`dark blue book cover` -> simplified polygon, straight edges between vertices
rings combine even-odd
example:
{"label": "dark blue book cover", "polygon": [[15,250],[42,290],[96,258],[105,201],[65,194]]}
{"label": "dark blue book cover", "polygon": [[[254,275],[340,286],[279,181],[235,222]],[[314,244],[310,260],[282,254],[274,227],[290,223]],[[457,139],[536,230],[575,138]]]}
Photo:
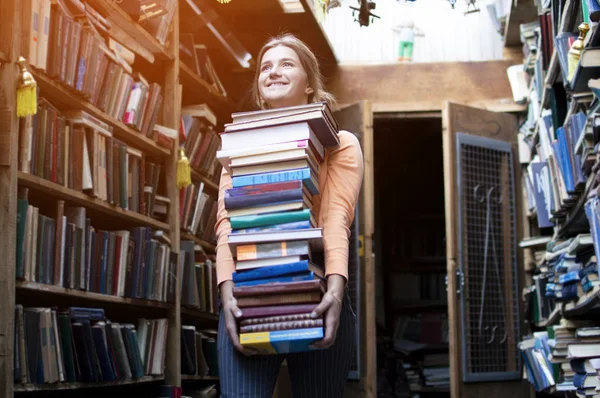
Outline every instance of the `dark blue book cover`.
{"label": "dark blue book cover", "polygon": [[110,358],[107,345],[106,345],[103,333],[103,326],[97,325],[92,326],[92,335],[96,352],[99,362],[103,381],[114,381],[116,377],[113,367],[111,358]]}
{"label": "dark blue book cover", "polygon": [[261,279],[257,279],[243,282],[245,281],[235,283],[235,287],[249,286],[253,286],[272,283],[282,283],[291,282],[312,280],[318,277],[312,272],[300,272],[300,273],[283,276]]}
{"label": "dark blue book cover", "polygon": [[257,206],[263,206],[284,203],[302,201],[303,199],[303,192],[302,188],[270,192],[261,194],[257,194],[241,196],[225,196],[224,200],[226,210]]}
{"label": "dark blue book cover", "polygon": [[310,264],[308,260],[304,260],[292,263],[253,269],[248,271],[234,272],[233,275],[233,282],[235,283],[259,279],[263,279],[299,273],[300,272],[307,272],[313,271],[317,268],[314,264]]}

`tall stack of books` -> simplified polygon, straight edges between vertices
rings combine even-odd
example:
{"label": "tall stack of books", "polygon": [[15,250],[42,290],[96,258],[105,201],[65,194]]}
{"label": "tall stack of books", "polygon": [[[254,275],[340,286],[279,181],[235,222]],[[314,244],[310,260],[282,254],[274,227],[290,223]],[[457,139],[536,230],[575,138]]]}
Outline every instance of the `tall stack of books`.
{"label": "tall stack of books", "polygon": [[233,187],[225,192],[225,205],[232,228],[228,241],[236,263],[234,295],[242,312],[240,324],[240,344],[265,353],[275,353],[307,351],[311,343],[323,338],[323,319],[311,319],[310,314],[319,303],[325,290],[324,270],[313,262],[313,252],[322,251],[322,231],[316,225],[313,209],[313,196],[319,195],[319,170],[326,148],[339,145],[337,124],[326,102],[299,106],[232,114],[232,123],[226,125],[221,137],[222,148],[217,154],[218,159],[231,175]]}

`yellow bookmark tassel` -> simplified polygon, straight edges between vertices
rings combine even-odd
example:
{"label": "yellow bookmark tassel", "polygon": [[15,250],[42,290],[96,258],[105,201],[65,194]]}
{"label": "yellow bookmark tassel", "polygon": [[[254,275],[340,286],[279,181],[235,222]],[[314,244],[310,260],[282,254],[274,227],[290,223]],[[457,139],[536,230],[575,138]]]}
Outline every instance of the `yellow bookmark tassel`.
{"label": "yellow bookmark tassel", "polygon": [[37,112],[37,84],[31,73],[26,68],[26,61],[24,57],[20,56],[18,62],[17,62],[20,69],[19,81],[17,91],[17,117],[23,117],[33,115]]}
{"label": "yellow bookmark tassel", "polygon": [[179,153],[179,158],[177,162],[176,178],[177,182],[177,187],[180,189],[189,186],[191,183],[191,170],[189,161],[184,152],[184,148],[180,148]]}

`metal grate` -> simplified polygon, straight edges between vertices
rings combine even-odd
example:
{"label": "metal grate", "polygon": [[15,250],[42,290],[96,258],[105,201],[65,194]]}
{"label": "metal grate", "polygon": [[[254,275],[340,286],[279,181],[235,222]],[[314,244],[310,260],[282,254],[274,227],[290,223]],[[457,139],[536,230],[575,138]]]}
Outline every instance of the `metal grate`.
{"label": "metal grate", "polygon": [[359,249],[360,245],[359,238],[359,212],[358,214],[359,205],[357,202],[355,213],[355,217],[350,229],[351,233],[349,240],[348,285],[348,291],[351,304],[356,316],[356,348],[351,367],[348,375],[348,379],[353,380],[360,380],[360,335],[361,331],[360,326],[361,313],[360,308],[360,262]]}
{"label": "metal grate", "polygon": [[520,336],[518,312],[518,298],[516,244],[516,210],[512,151],[510,143],[459,133],[457,137],[457,165],[459,200],[458,244],[460,269],[464,283],[461,294],[463,382],[518,379],[521,359],[516,344]]}

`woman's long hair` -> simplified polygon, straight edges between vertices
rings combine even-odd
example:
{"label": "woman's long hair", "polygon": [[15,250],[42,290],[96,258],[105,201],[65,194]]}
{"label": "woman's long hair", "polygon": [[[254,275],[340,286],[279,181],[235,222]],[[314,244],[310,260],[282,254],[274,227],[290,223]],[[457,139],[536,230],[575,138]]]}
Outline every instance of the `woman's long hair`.
{"label": "woman's long hair", "polygon": [[252,90],[252,98],[256,105],[262,110],[269,106],[261,100],[258,84],[258,79],[261,72],[260,67],[264,53],[270,49],[279,46],[285,46],[295,51],[298,56],[307,76],[309,86],[313,89],[313,93],[309,94],[308,99],[308,103],[312,103],[326,101],[332,108],[335,102],[335,97],[324,89],[323,78],[316,57],[306,44],[292,34],[285,34],[270,39],[262,48],[258,56],[258,60]]}

